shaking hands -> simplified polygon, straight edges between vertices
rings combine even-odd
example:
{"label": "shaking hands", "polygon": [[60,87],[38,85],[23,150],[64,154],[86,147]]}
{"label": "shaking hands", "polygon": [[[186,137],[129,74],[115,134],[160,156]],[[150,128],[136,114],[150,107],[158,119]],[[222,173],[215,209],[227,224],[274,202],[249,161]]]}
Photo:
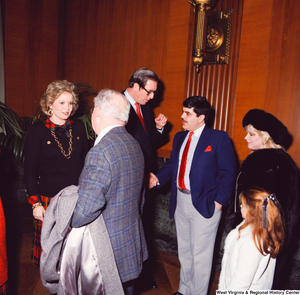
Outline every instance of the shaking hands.
{"label": "shaking hands", "polygon": [[150,173],[149,178],[149,189],[150,189],[157,185],[159,182],[158,178],[152,173]]}

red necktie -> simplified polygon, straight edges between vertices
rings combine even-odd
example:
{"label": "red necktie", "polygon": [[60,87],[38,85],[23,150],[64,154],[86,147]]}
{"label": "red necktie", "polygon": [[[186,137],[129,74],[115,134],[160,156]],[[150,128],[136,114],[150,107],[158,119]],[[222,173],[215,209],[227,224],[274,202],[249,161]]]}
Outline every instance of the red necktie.
{"label": "red necktie", "polygon": [[136,101],[135,105],[136,107],[136,111],[139,118],[143,126],[145,132],[145,127],[143,118],[141,114],[140,106]]}
{"label": "red necktie", "polygon": [[185,171],[186,169],[187,157],[191,141],[192,135],[194,134],[193,130],[192,132],[190,132],[188,140],[186,144],[183,152],[182,155],[181,163],[179,172],[178,183],[179,188],[187,190],[186,189],[184,182]]}

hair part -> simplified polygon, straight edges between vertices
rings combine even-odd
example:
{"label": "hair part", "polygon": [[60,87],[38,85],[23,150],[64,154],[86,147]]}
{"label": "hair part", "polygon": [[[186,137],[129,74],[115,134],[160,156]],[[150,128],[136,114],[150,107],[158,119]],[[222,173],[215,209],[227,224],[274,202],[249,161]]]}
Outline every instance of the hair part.
{"label": "hair part", "polygon": [[135,71],[128,82],[129,88],[132,88],[136,82],[140,87],[144,88],[148,80],[152,80],[158,83],[159,81],[159,79],[156,73],[150,69],[148,68],[143,67]]}
{"label": "hair part", "polygon": [[128,121],[130,108],[130,104],[124,95],[123,95],[117,91],[109,89],[102,89],[94,99],[94,105],[95,107],[100,106],[101,112],[108,116],[111,116],[121,121],[126,122]]}
{"label": "hair part", "polygon": [[285,150],[284,147],[278,144],[276,144],[268,132],[266,131],[257,130],[253,125],[249,124],[245,127],[246,132],[257,132],[262,141],[263,145],[264,143],[265,148],[268,148],[281,149]]}
{"label": "hair part", "polygon": [[193,109],[197,116],[198,118],[200,115],[204,115],[205,117],[205,122],[207,122],[210,114],[211,109],[211,105],[210,104],[205,97],[199,96],[192,96],[188,98],[183,102],[183,106],[187,108],[193,108]]}
{"label": "hair part", "polygon": [[[266,255],[270,254],[272,258],[276,258],[281,249],[282,249],[285,237],[285,229],[284,220],[282,217],[280,212],[277,207],[273,202],[269,200],[267,205],[268,215],[267,213],[268,223],[268,229],[263,227],[263,219],[262,215],[263,207],[263,200],[270,195],[266,190],[259,188],[250,188],[240,193],[239,198],[241,205],[245,206],[246,212],[245,222],[239,229],[239,238],[240,236],[240,232],[245,228],[250,225],[252,229],[253,239],[256,246],[259,251],[262,255]],[[279,203],[278,201],[274,201]]]}
{"label": "hair part", "polygon": [[49,115],[49,108],[60,95],[65,92],[69,93],[72,95],[74,104],[72,109],[71,116],[75,113],[78,107],[78,97],[77,90],[76,86],[72,83],[67,81],[68,80],[57,80],[52,82],[48,85],[46,90],[42,96],[40,100],[41,110],[47,115]]}

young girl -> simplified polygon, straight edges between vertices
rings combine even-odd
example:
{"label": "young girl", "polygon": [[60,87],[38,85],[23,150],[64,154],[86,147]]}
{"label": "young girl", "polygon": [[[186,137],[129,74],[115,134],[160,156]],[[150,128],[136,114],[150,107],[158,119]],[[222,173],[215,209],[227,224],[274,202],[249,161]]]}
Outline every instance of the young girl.
{"label": "young girl", "polygon": [[264,190],[259,188],[251,188],[241,192],[239,197],[241,209],[241,213],[244,221],[238,225],[235,229],[230,232],[225,241],[224,254],[222,262],[222,268],[220,276],[219,287],[220,290],[267,290],[271,289],[275,270],[276,258],[283,245],[285,235],[284,230],[284,225],[281,213],[281,207],[277,199],[275,194],[270,194]]}

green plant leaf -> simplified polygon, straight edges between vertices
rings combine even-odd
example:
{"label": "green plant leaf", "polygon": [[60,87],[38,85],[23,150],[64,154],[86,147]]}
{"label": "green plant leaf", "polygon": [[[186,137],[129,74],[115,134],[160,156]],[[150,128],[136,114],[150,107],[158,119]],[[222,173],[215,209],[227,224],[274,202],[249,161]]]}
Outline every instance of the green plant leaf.
{"label": "green plant leaf", "polygon": [[7,134],[7,129],[10,129],[16,136],[21,137],[23,132],[18,122],[19,120],[18,116],[5,104],[2,102],[0,102],[0,126],[3,130],[4,134]]}

